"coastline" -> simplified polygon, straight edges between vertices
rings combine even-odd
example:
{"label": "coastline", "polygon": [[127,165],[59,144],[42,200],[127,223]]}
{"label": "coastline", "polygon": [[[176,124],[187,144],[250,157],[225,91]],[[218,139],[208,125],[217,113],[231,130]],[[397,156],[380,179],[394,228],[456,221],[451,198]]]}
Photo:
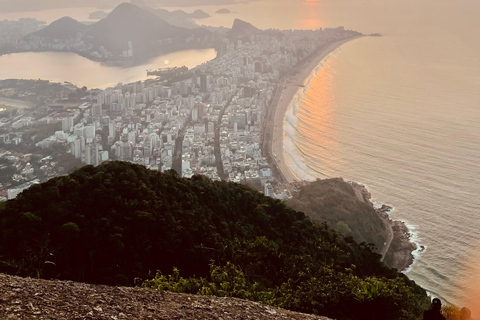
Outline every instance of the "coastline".
{"label": "coastline", "polygon": [[362,35],[336,41],[328,45],[322,49],[314,56],[298,65],[287,75],[281,79],[279,86],[271,104],[271,109],[267,118],[266,125],[266,129],[271,135],[270,139],[266,138],[263,144],[266,156],[274,164],[276,168],[275,172],[279,179],[278,180],[284,183],[289,183],[302,181],[294,173],[285,162],[283,142],[284,136],[284,123],[286,114],[293,100],[299,89],[304,86],[305,80],[311,75],[313,71],[321,62],[327,56],[345,43],[362,37]]}
{"label": "coastline", "polygon": [[358,199],[366,203],[374,209],[378,217],[384,224],[386,239],[384,246],[379,252],[382,257],[381,261],[401,272],[408,272],[409,268],[413,263],[415,259],[414,252],[418,251],[420,252],[424,250],[424,246],[419,246],[412,238],[412,234],[405,222],[391,219],[389,215],[394,209],[393,207],[384,204],[380,207],[375,206],[371,199],[371,195],[366,186],[355,182],[349,182],[352,186]]}
{"label": "coastline", "polygon": [[[347,42],[364,36],[360,35],[331,43],[318,52],[312,57],[298,65],[288,74],[281,79],[271,102],[265,121],[265,133],[262,143],[264,153],[270,163],[275,164],[272,170],[278,181],[284,184],[298,183],[302,181],[291,169],[285,161],[284,150],[284,126],[287,112],[300,88],[304,87],[305,82],[320,63],[330,54]],[[399,271],[406,272],[415,260],[413,253],[417,251],[422,251],[423,247],[416,244],[412,239],[411,233],[405,222],[393,220],[388,216],[393,208],[385,205],[376,208],[372,202],[370,192],[362,185],[352,181],[352,185],[356,191],[358,198],[373,207],[378,217],[384,224],[386,235],[386,243],[380,252],[383,261]]]}

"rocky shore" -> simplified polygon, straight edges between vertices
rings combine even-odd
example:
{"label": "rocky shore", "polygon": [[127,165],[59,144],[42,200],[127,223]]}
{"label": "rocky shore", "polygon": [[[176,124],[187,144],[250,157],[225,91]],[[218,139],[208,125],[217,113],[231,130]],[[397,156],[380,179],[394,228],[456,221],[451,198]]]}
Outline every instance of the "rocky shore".
{"label": "rocky shore", "polygon": [[19,277],[0,274],[0,319],[57,319],[61,320],[76,319],[114,320],[129,319],[146,319],[165,320],[182,319],[186,320],[239,319],[255,319],[268,320],[281,319],[330,320],[328,318],[298,313],[276,308],[253,302],[234,298],[224,298],[174,293],[128,287],[116,287],[101,285],[93,285],[68,281],[53,281]]}
{"label": "rocky shore", "polygon": [[392,208],[391,206],[383,205],[379,208],[375,208],[371,200],[371,195],[365,186],[362,185],[355,182],[350,182],[350,183],[354,189],[359,200],[363,201],[374,207],[378,216],[383,222],[388,233],[385,244],[381,251],[383,261],[388,265],[400,271],[406,270],[414,261],[413,252],[418,249],[416,244],[411,241],[411,235],[409,230],[403,221],[393,221],[388,214]]}

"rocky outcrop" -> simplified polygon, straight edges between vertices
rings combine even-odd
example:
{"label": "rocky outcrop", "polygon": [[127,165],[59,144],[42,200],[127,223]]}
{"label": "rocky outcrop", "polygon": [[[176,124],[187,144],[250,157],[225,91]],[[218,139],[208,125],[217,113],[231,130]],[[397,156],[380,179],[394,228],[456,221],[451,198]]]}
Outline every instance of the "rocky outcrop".
{"label": "rocky outcrop", "polygon": [[115,287],[100,285],[93,285],[68,281],[54,281],[25,278],[0,274],[0,319],[119,319],[154,319],[158,320],[185,319],[209,319],[306,319],[329,320],[328,318],[298,313],[275,308],[254,302],[232,298],[222,298],[210,296],[200,296],[157,291],[130,287]]}
{"label": "rocky outcrop", "polygon": [[417,250],[417,245],[410,240],[411,236],[410,232],[407,227],[403,222],[399,221],[392,221],[393,225],[392,228],[394,232],[394,238],[391,245],[390,249],[388,253],[391,257],[392,261],[390,265],[400,271],[407,269],[414,261],[413,251]]}
{"label": "rocky outcrop", "polygon": [[[383,204],[380,208],[374,208],[378,216],[384,223],[385,227],[388,231],[388,235],[385,244],[387,247],[381,250],[384,261],[387,265],[400,271],[407,269],[413,262],[414,258],[412,253],[417,249],[417,245],[411,241],[411,234],[404,222],[393,220],[389,217],[389,213],[392,207]],[[350,182],[355,191],[357,197],[373,207],[373,203],[371,201],[371,195],[365,186],[362,185],[355,182]]]}

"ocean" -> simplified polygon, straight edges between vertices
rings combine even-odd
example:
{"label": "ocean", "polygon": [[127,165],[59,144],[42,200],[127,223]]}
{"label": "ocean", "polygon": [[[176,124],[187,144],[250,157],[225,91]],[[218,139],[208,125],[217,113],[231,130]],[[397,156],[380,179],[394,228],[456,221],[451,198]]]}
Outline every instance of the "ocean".
{"label": "ocean", "polygon": [[[293,114],[286,119],[284,147],[289,165],[299,178],[306,179],[340,177],[365,184],[378,204],[387,203],[396,209],[390,214],[393,219],[405,221],[412,234],[412,240],[426,249],[415,253],[415,263],[405,272],[409,277],[445,302],[476,309],[479,296],[480,244],[480,42],[476,40],[480,35],[479,19],[468,13],[478,10],[478,3],[463,1],[453,3],[427,1],[423,3],[385,1],[365,4],[368,12],[384,15],[374,29],[384,37],[364,37],[345,44],[325,59],[312,73],[292,104]],[[363,27],[368,21],[359,21],[356,27],[352,19],[351,29],[373,32],[373,26]],[[343,14],[355,14],[346,9]]]}
{"label": "ocean", "polygon": [[[480,20],[480,0],[406,0],[402,1],[386,0],[261,0],[243,4],[169,9],[180,9],[191,12],[199,7],[211,14],[211,18],[199,20],[200,24],[230,27],[235,17],[245,20],[260,28],[303,29],[340,26],[365,33],[381,33],[383,37],[364,37],[347,43],[331,54],[313,71],[295,104],[295,114],[287,119],[285,127],[285,150],[288,163],[297,176],[306,179],[338,177],[366,184],[377,204],[385,203],[394,207],[391,218],[407,222],[412,234],[412,240],[425,247],[425,251],[415,253],[415,263],[405,272],[408,276],[444,302],[470,307],[478,318],[480,295],[480,122]],[[219,8],[227,8],[233,13],[225,15],[214,14]],[[85,16],[84,9],[77,16]]]}

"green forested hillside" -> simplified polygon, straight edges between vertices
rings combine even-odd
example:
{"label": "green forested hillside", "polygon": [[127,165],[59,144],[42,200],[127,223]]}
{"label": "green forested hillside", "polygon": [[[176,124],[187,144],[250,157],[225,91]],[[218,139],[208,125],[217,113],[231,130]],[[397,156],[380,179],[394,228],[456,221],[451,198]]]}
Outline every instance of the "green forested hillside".
{"label": "green forested hillside", "polygon": [[213,182],[202,176],[195,176],[191,179],[180,178],[174,171],[163,173],[125,162],[108,162],[97,167],[86,166],[67,176],[56,178],[25,191],[16,198],[5,203],[0,211],[0,272],[37,277],[50,277],[105,284],[130,284],[151,278],[159,271],[155,279],[145,282],[145,286],[167,290],[241,297],[261,301],[294,310],[332,316],[339,319],[414,319],[429,304],[425,291],[402,275],[384,266],[370,248],[347,239],[325,225],[315,225],[302,213],[243,185],[224,182]]}
{"label": "green forested hillside", "polygon": [[304,212],[315,221],[325,222],[333,228],[346,236],[352,236],[359,243],[365,242],[374,244],[377,249],[381,249],[388,235],[388,231],[385,227],[382,221],[378,216],[374,208],[356,197],[355,192],[351,185],[340,178],[313,181],[300,189],[302,190],[286,203],[291,207]]}

